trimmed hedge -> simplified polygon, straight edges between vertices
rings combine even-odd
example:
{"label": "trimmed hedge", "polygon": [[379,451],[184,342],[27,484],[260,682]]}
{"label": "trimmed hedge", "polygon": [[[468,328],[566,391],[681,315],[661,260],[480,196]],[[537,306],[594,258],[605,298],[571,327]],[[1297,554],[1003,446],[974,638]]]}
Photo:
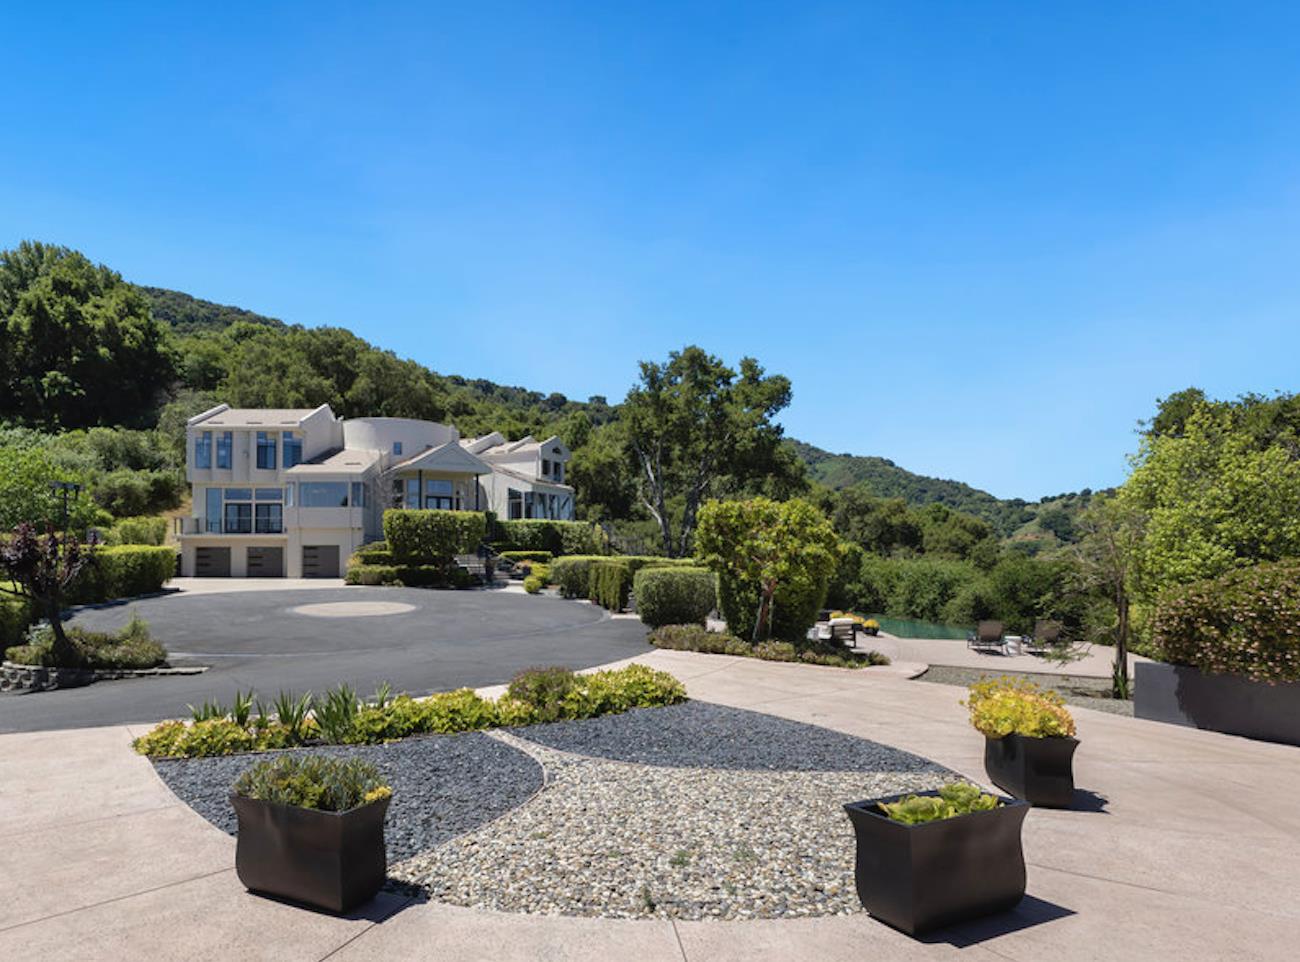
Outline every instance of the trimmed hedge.
{"label": "trimmed hedge", "polygon": [[541,550],[512,550],[500,552],[500,555],[503,559],[514,563],[526,561],[531,562],[549,563],[554,556],[551,551]]}
{"label": "trimmed hedge", "polygon": [[354,564],[349,567],[345,575],[345,583],[352,585],[423,587],[436,588],[457,588],[468,587],[476,583],[474,576],[464,569],[454,564],[406,565]]}
{"label": "trimmed hedge", "polygon": [[1206,673],[1239,675],[1262,682],[1300,681],[1300,563],[1293,559],[1234,570],[1221,576],[1165,591],[1159,598],[1151,624],[1154,648],[1161,660],[1197,668]]}
{"label": "trimmed hedge", "polygon": [[356,549],[349,561],[350,565],[356,564],[371,565],[391,565],[394,560],[393,554],[386,541],[378,541],[362,545]]}
{"label": "trimmed hedge", "polygon": [[456,555],[473,553],[483,540],[486,530],[486,518],[481,512],[459,511],[390,509],[384,512],[383,523],[385,538],[394,560],[400,563],[424,565],[448,562]]}
{"label": "trimmed hedge", "polygon": [[550,577],[548,565],[541,563],[533,563],[530,567],[527,575],[523,581],[523,587],[528,594],[537,594],[549,583]]}
{"label": "trimmed hedge", "polygon": [[503,553],[517,551],[548,551],[554,556],[579,554],[594,555],[607,554],[609,549],[607,537],[599,526],[589,522],[520,519],[496,522],[494,536],[497,548]]}
{"label": "trimmed hedge", "polygon": [[[827,584],[818,585],[789,581],[778,585],[774,596],[771,617],[771,638],[798,644],[804,642],[809,629],[815,624],[818,610],[823,606],[827,592]],[[741,582],[731,577],[719,576],[718,595],[719,607],[730,632],[745,639],[752,638],[760,597],[758,584]]]}
{"label": "trimmed hedge", "polygon": [[24,599],[7,595],[0,595],[0,650],[23,642],[27,629],[36,619],[30,603]]}
{"label": "trimmed hedge", "polygon": [[73,603],[97,603],[119,598],[129,597],[161,591],[165,583],[174,576],[176,567],[176,553],[173,548],[164,546],[122,545],[95,549],[92,562],[83,567],[68,595]]}
{"label": "trimmed hedge", "polygon": [[[694,567],[692,559],[674,559],[656,556],[608,556],[574,555],[556,558],[550,566],[551,581],[559,586],[562,596],[568,598],[586,598],[597,602],[601,596],[613,600],[609,587],[603,587],[599,596],[594,581],[594,566],[600,562],[615,561],[622,566],[620,578],[625,579],[625,585],[619,589],[622,606],[625,606],[634,576],[645,567]],[[614,575],[607,572],[600,575],[604,579],[614,579]]]}
{"label": "trimmed hedge", "polygon": [[620,559],[599,559],[590,563],[589,599],[607,609],[615,612],[622,611],[627,605],[632,579],[630,566]]}
{"label": "trimmed hedge", "polygon": [[106,533],[106,542],[110,545],[142,545],[161,546],[165,543],[167,528],[167,518],[155,516],[142,516],[118,520]]}
{"label": "trimmed hedge", "polygon": [[717,604],[716,576],[708,569],[697,567],[648,567],[636,572],[633,584],[638,613],[643,623],[653,628],[665,625],[693,623],[703,625],[708,615]]}

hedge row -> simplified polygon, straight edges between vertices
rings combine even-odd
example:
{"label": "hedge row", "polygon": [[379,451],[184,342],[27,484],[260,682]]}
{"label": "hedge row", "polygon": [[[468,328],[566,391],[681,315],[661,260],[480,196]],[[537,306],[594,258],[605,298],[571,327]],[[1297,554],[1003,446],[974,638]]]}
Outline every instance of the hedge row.
{"label": "hedge row", "polygon": [[443,564],[409,565],[377,564],[350,564],[345,575],[345,583],[352,585],[421,587],[434,588],[459,588],[468,587],[476,583],[474,576],[454,563]]}
{"label": "hedge row", "polygon": [[1239,675],[1263,682],[1300,681],[1300,563],[1293,559],[1231,571],[1216,578],[1168,590],[1160,596],[1152,622],[1152,639],[1161,657],[1171,663],[1193,666],[1206,673]]}
{"label": "hedge row", "polygon": [[635,576],[641,569],[649,567],[686,567],[694,565],[690,559],[675,559],[653,556],[619,556],[615,557],[584,555],[558,557],[550,566],[551,581],[558,585],[563,596],[567,598],[586,598],[613,610],[620,610],[624,607]]}
{"label": "hedge row", "polygon": [[653,628],[666,625],[689,624],[704,625],[709,613],[717,606],[716,575],[708,569],[696,567],[648,567],[637,572],[634,579],[634,591],[637,602],[637,611],[643,623]]}
{"label": "hedge row", "polygon": [[554,555],[596,555],[607,554],[609,550],[608,540],[602,529],[596,524],[586,522],[521,519],[495,522],[493,535],[494,545],[499,552],[518,551],[546,551]]}
{"label": "hedge row", "polygon": [[473,553],[484,539],[486,531],[486,518],[481,512],[459,511],[390,509],[384,512],[383,523],[386,542],[394,560],[399,563],[426,565],[449,561],[456,555]]}
{"label": "hedge row", "polygon": [[500,552],[500,556],[506,561],[515,562],[532,562],[549,563],[554,556],[551,551],[541,550],[509,550]]}
{"label": "hedge row", "polygon": [[361,545],[349,560],[349,567],[356,564],[377,565],[385,565],[392,564],[394,560],[393,554],[384,540]]}
{"label": "hedge row", "polygon": [[166,539],[167,519],[159,516],[143,516],[119,519],[105,534],[105,540],[108,545],[141,545],[162,546]]}

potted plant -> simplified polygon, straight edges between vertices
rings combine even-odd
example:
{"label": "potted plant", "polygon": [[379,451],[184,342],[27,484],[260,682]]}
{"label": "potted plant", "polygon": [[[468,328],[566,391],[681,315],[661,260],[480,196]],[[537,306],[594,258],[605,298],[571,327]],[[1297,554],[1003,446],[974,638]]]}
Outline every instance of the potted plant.
{"label": "potted plant", "polygon": [[1020,832],[1029,806],[1024,802],[980,792],[976,785],[957,782],[929,792],[892,796],[844,805],[856,833],[855,883],[862,906],[875,918],[910,935],[1013,908],[1023,897],[1027,880]]}
{"label": "potted plant", "polygon": [[242,773],[235,783],[230,798],[238,818],[236,865],[238,877],[247,888],[342,914],[371,899],[383,884],[387,868],[383,826],[392,793],[373,765],[359,760],[315,755],[286,755],[259,763]]}
{"label": "potted plant", "polygon": [[1022,679],[1004,677],[996,680],[982,680],[971,687],[967,702],[972,725],[985,735],[985,769],[991,781],[1012,795],[1038,806],[1070,807],[1074,793],[1072,758],[1078,746],[1074,721],[1059,694]]}

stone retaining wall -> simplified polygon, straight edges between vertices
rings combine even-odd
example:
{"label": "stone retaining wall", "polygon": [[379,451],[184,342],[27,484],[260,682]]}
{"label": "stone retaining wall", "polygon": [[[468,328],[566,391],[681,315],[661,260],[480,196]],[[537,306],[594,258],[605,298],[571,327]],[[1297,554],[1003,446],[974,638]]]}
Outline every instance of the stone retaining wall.
{"label": "stone retaining wall", "polygon": [[0,692],[15,691],[40,691],[80,687],[97,681],[161,675],[183,675],[196,674],[207,670],[206,666],[181,668],[163,667],[148,669],[102,669],[56,668],[26,665],[5,661],[0,666]]}

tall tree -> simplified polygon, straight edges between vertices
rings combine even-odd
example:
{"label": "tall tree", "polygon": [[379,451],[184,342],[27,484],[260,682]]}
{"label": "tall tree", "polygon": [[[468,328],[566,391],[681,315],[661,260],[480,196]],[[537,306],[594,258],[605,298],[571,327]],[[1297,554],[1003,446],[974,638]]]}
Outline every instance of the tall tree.
{"label": "tall tree", "polygon": [[[771,419],[790,403],[790,381],[781,375],[766,375],[756,359],[742,358],[738,373],[697,346],[690,346],[671,354],[665,363],[640,362],[640,382],[629,392],[621,410],[627,455],[636,473],[641,504],[659,526],[664,552],[671,556],[688,554],[702,501],[789,466],[779,453],[782,431]],[[675,525],[669,501],[682,498],[681,520]]]}
{"label": "tall tree", "polygon": [[1071,550],[1084,590],[1096,590],[1105,594],[1115,609],[1114,658],[1112,673],[1112,693],[1114,697],[1127,699],[1129,695],[1128,653],[1130,637],[1130,613],[1133,584],[1140,579],[1138,568],[1147,519],[1145,514],[1130,501],[1113,496],[1095,497],[1079,518],[1077,528],[1082,538]]}
{"label": "tall tree", "polygon": [[114,272],[67,248],[25,241],[13,250],[0,252],[0,417],[56,428],[139,422],[148,418],[175,375],[168,330],[153,319],[145,296]]}

